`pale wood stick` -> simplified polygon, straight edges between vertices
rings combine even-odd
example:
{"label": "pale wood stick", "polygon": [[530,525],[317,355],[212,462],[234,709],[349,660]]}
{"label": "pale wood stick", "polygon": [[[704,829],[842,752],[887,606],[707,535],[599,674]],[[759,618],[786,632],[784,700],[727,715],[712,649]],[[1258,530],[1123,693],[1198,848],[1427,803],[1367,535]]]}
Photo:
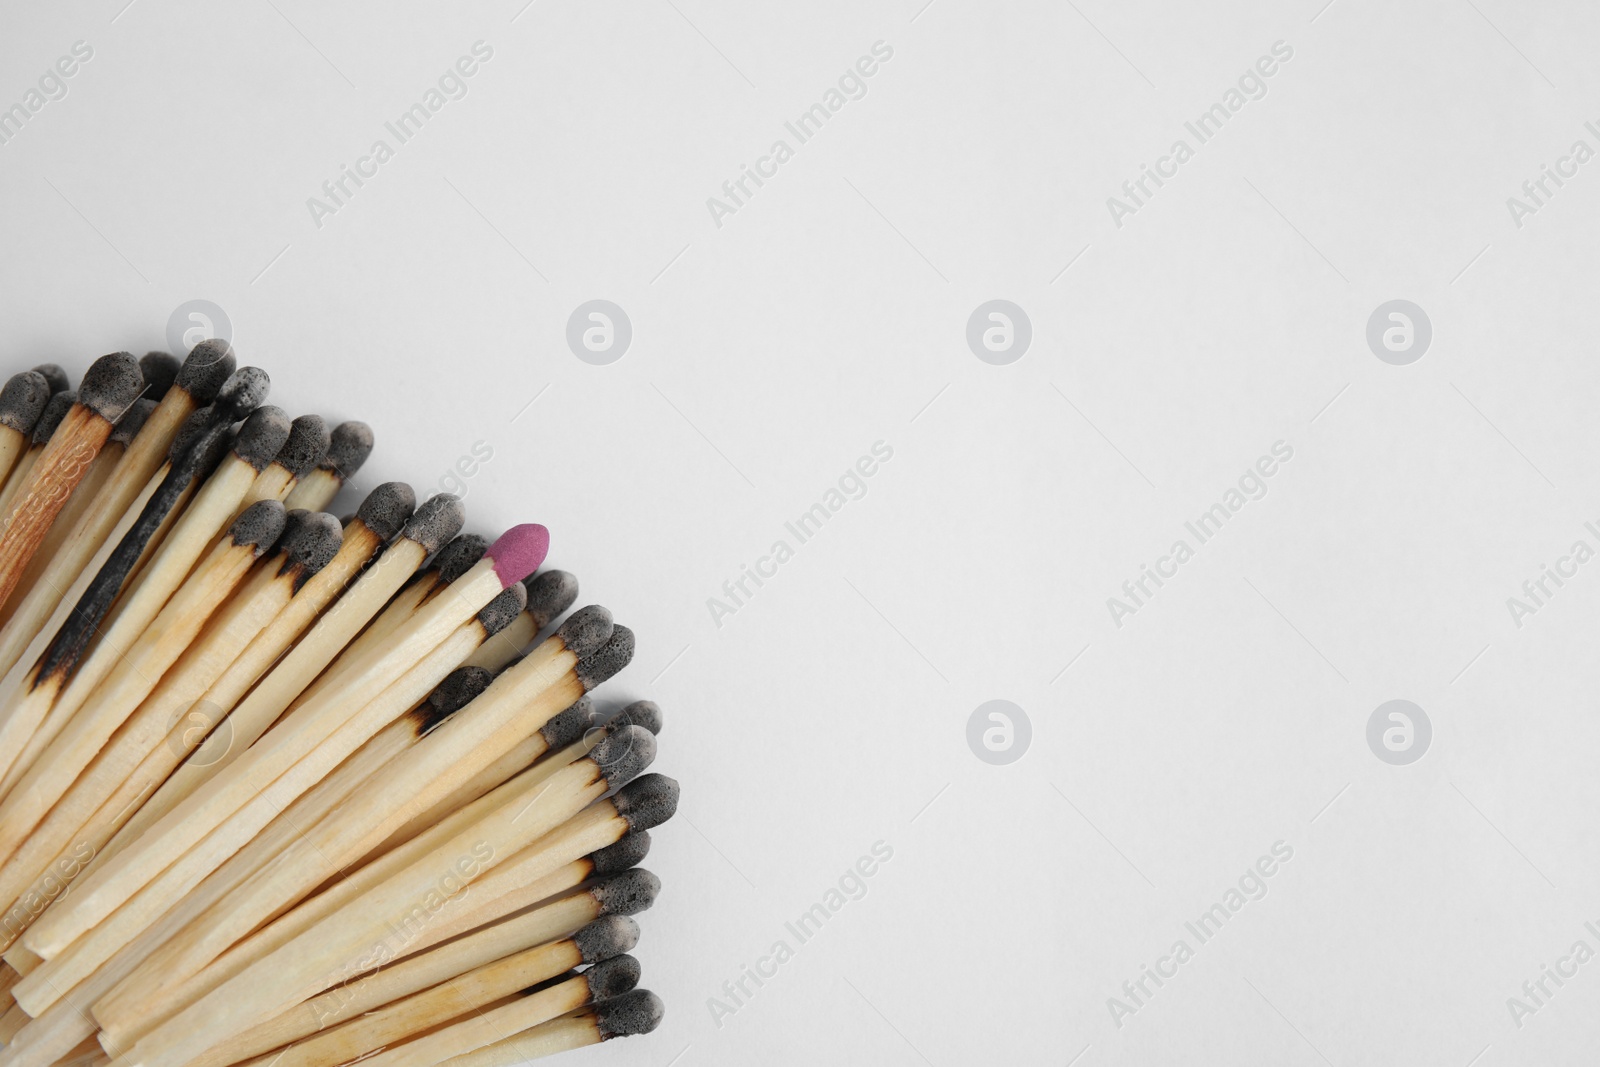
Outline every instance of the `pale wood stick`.
{"label": "pale wood stick", "polygon": [[12,966],[8,963],[0,968],[0,998],[9,997],[10,991],[22,975]]}
{"label": "pale wood stick", "polygon": [[[458,615],[469,615],[498,594],[501,582],[490,565],[439,610],[415,620],[384,657],[372,659],[340,701],[327,700],[311,705],[235,758],[232,773],[212,778],[177,805],[138,839],[81,879],[78,890],[42,916],[29,931],[29,947],[46,959],[99,922],[256,795],[388,685],[401,668],[417,661],[459,625]],[[320,644],[322,630],[350,632],[366,613],[377,610],[372,601],[393,590],[437,542],[438,533],[461,521],[460,501],[448,501],[434,508],[429,500],[407,526],[408,532],[331,608],[291,654],[258,685],[248,700],[286,708],[303,683],[304,673],[335,654]]]}
{"label": "pale wood stick", "polygon": [[325,510],[348,480],[363,466],[372,451],[374,440],[371,428],[364,423],[352,420],[340,424],[331,431],[328,449],[315,470],[304,475],[284,502],[287,508],[315,511]]}
{"label": "pale wood stick", "polygon": [[296,486],[301,476],[313,469],[328,452],[329,434],[323,419],[316,415],[303,415],[293,420],[289,435],[272,461],[260,473],[240,502],[235,517],[253,504],[265,500],[283,502]]}
{"label": "pale wood stick", "polygon": [[[477,1050],[581,1007],[610,993],[609,981],[627,987],[615,991],[624,993],[633,983],[614,979],[612,961],[601,962],[578,975],[512,999],[499,1007],[478,1010],[440,1028],[434,1014],[420,1009],[410,1023],[409,1040],[370,1057],[371,1067],[430,1067],[439,1062]],[[297,1049],[286,1050],[284,1067],[334,1067],[342,1061],[296,1056]],[[615,962],[632,964],[637,981],[637,962],[626,956]]]}
{"label": "pale wood stick", "polygon": [[[10,969],[17,977],[12,979],[11,985],[15,984],[16,980],[30,973],[44,961],[21,946],[15,945],[2,956]],[[10,986],[5,990],[9,994]]]}
{"label": "pale wood stick", "polygon": [[[400,531],[415,509],[415,496],[406,484],[392,481],[372,491],[345,530],[343,544],[332,561],[307,582],[282,613],[202,698],[228,715],[231,745],[219,756],[212,752],[207,759],[188,758],[138,811],[103,853],[114,855],[254,744],[279,717],[289,701],[282,696],[302,678],[313,676],[344,647],[347,636],[358,624],[368,604],[375,611],[386,586],[424,546],[402,542],[394,546],[395,558],[363,574],[372,558]],[[270,669],[275,685],[245,697]],[[340,611],[323,613],[337,600]]]}
{"label": "pale wood stick", "polygon": [[10,1009],[0,1016],[0,1041],[9,1047],[18,1035],[32,1019],[20,1006],[13,1004]]}
{"label": "pale wood stick", "polygon": [[586,1008],[577,1012],[543,1024],[471,1052],[447,1060],[438,1067],[512,1067],[541,1058],[597,1044],[604,1040],[598,1029],[596,1016]]}
{"label": "pale wood stick", "polygon": [[123,351],[98,358],[86,372],[73,405],[32,466],[26,484],[0,510],[7,517],[0,533],[0,604],[8,600],[45,535],[111,435],[115,423],[138,398],[145,385],[137,359]]}
{"label": "pale wood stick", "polygon": [[[192,1061],[189,1067],[221,1067],[287,1045],[336,1025],[518,952],[565,938],[604,913],[599,899],[594,893],[581,891],[553,900],[541,907],[498,922],[459,939],[434,946],[389,964],[296,1006]],[[587,864],[577,864],[583,868],[570,883],[575,885],[587,876]],[[546,884],[558,885],[557,873]]]}
{"label": "pale wood stick", "polygon": [[[74,717],[0,804],[0,859],[9,858],[110,737],[147,696],[197,634],[218,604],[229,596],[261,553],[271,546],[283,528],[285,516],[281,503],[265,503],[245,514],[153,619],[151,626],[106,673],[92,704],[85,706],[81,694],[77,702],[83,713]],[[59,699],[68,702],[82,674]]]}
{"label": "pale wood stick", "polygon": [[[654,756],[654,737],[641,728],[629,726],[611,736],[588,757],[556,773],[530,803],[506,802],[479,822],[271,954],[248,967],[147,1034],[128,1056],[128,1067],[177,1067],[241,1029],[250,1027],[339,982],[345,974],[368,969],[361,963],[370,949],[407,936],[405,927],[423,926],[450,901],[440,895],[450,881],[466,886],[486,871],[561,824],[610,789],[603,762],[623,781]],[[618,805],[632,805],[628,788],[602,804],[625,823],[630,819]]]}
{"label": "pale wood stick", "polygon": [[303,582],[323,566],[339,544],[339,526],[332,516],[300,512],[290,518],[278,550],[260,566],[232,600],[221,608],[199,639],[189,647],[50,812],[0,874],[0,904],[7,908],[41,888],[34,882],[47,875],[64,889],[71,880],[59,874],[58,857],[96,851],[180,760],[184,720],[173,726],[174,715],[197,706],[214,681],[287,605]]}
{"label": "pale wood stick", "polygon": [[[24,936],[47,963],[19,985],[19,1001],[35,1011],[43,1010],[130,941],[179,905],[197,885],[255,837],[274,817],[406,707],[414,705],[482,639],[482,628],[475,620],[444,641],[345,724],[325,738],[281,776],[272,781],[174,863],[163,870],[101,924],[62,946],[64,951],[48,955],[31,942],[31,938],[65,906],[82,899],[78,894],[69,895],[37,920]],[[120,856],[99,871],[110,870]],[[212,780],[216,783],[231,782],[227,777]]]}

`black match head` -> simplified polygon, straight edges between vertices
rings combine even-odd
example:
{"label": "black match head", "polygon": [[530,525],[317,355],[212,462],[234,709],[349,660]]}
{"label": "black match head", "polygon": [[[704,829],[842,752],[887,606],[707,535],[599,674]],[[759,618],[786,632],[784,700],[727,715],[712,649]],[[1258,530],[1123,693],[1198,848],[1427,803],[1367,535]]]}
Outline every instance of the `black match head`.
{"label": "black match head", "polygon": [[572,939],[581,956],[581,962],[588,964],[609,959],[631,951],[638,943],[640,932],[637,922],[623,914],[605,914],[580,929],[572,935]]}
{"label": "black match head", "polygon": [[592,724],[593,716],[592,703],[586,694],[575,703],[546,722],[539,732],[550,750],[562,748],[582,738]]}
{"label": "black match head", "polygon": [[574,670],[585,691],[590,691],[625,668],[631,660],[635,649],[635,636],[631,629],[622,624],[615,624],[609,639],[603,647],[591,656],[581,659]]}
{"label": "black match head", "polygon": [[383,483],[367,495],[358,509],[355,518],[363,523],[382,545],[393,538],[411,517],[416,507],[415,493],[407,483],[395,481]]}
{"label": "black match head", "polygon": [[141,396],[158,402],[168,391],[176,379],[180,368],[180,362],[169,353],[162,351],[151,351],[139,359],[139,368],[146,387]]}
{"label": "black match head", "polygon": [[[635,915],[651,907],[659,895],[661,884],[659,877],[646,869],[634,867],[608,877],[585,890],[599,905],[601,914]],[[637,834],[629,834],[616,844],[621,844]]]}
{"label": "black match head", "polygon": [[610,638],[615,627],[609,610],[599,605],[590,605],[571,613],[556,633],[567,649],[581,660],[601,649]]}
{"label": "black match head", "polygon": [[647,1033],[657,1028],[664,1017],[664,1005],[658,996],[647,990],[636,989],[617,997],[595,1003],[591,1008],[601,1040]]}
{"label": "black match head", "polygon": [[108,443],[119,444],[125,447],[130,444],[141,429],[156,405],[156,400],[146,397],[141,397],[125,411],[115,424]]}
{"label": "black match head", "polygon": [[[603,876],[621,873],[636,867],[648,854],[651,844],[651,838],[648,831],[629,832],[612,844],[597,850],[589,855],[593,876]],[[654,894],[659,888],[659,882],[652,873],[640,872],[654,883],[655,888],[650,890],[645,907],[654,899]],[[635,911],[626,911],[627,915]]]}
{"label": "black match head", "polygon": [[233,522],[228,531],[228,536],[236,546],[253,545],[257,557],[274,546],[283,533],[287,522],[287,511],[280,501],[269,499],[252,504]]}
{"label": "black match head", "polygon": [[631,725],[640,726],[656,736],[660,734],[664,718],[659,705],[649,700],[640,700],[628,704],[607,723],[612,726]]}
{"label": "black match head", "polygon": [[53,434],[78,398],[72,389],[53,393],[45,405],[32,430],[32,445],[43,445]]}
{"label": "black match head", "polygon": [[616,997],[635,989],[642,975],[642,967],[635,957],[622,952],[603,959],[590,966],[583,974],[592,998],[598,1000]]}
{"label": "black match head", "polygon": [[463,575],[481,560],[488,547],[487,539],[476,533],[466,533],[455,537],[438,552],[428,564],[426,570],[434,572],[437,581],[444,584],[452,583]]}
{"label": "black match head", "polygon": [[144,391],[145,384],[138,359],[128,352],[118,352],[103,356],[93,362],[83,377],[78,390],[78,402],[113,424]]}
{"label": "black match head", "polygon": [[70,388],[70,380],[64,369],[60,365],[52,363],[43,363],[33,368],[34,372],[41,374],[46,380],[52,394],[64,391]]}
{"label": "black match head", "polygon": [[523,583],[528,588],[528,609],[534,621],[536,631],[541,631],[575,603],[579,591],[576,577],[565,571],[554,569],[546,571],[539,571],[525,579]]}
{"label": "black match head", "polygon": [[486,690],[493,680],[493,673],[478,666],[463,666],[448,674],[422,703],[409,714],[410,721],[414,723],[419,736],[434,728],[450,716],[464,707]]}
{"label": "black match head", "polygon": [[287,415],[282,409],[272,405],[262,405],[254,410],[245,420],[234,441],[232,451],[239,459],[250,464],[258,472],[264,469],[282,449],[290,434],[291,424]]}
{"label": "black match head", "polygon": [[487,637],[498,633],[511,623],[525,608],[526,592],[519,583],[514,583],[504,589],[477,613],[476,618],[484,630]]}
{"label": "black match head", "polygon": [[0,390],[0,425],[25,435],[31,433],[49,400],[52,391],[46,378],[37,371],[25,371],[11,377]]}
{"label": "black match head", "polygon": [[304,582],[328,564],[338,552],[342,543],[342,529],[337,519],[330,514],[299,509],[288,512],[288,518],[276,548],[286,556],[280,575],[291,567],[299,569],[293,588],[297,592]]}
{"label": "black match head", "polygon": [[465,509],[460,499],[452,494],[442,493],[429,498],[420,505],[402,530],[402,536],[420,545],[430,556],[458,533],[465,521]]}
{"label": "black match head", "polygon": [[679,801],[680,787],[676,780],[659,773],[652,772],[641,776],[630,782],[611,798],[611,802],[620,816],[627,821],[631,830],[650,829],[668,820],[675,813]]}
{"label": "black match head", "polygon": [[327,454],[330,443],[330,435],[324,419],[316,414],[307,414],[293,420],[288,437],[274,458],[273,463],[285,469],[296,479],[302,477],[316,467]]}
{"label": "black match head", "polygon": [[655,760],[658,746],[654,735],[640,727],[630,725],[611,730],[592,749],[588,758],[597,764],[608,785],[613,788],[631,782]]}
{"label": "black match head", "polygon": [[224,384],[235,371],[236,358],[229,343],[218,339],[211,339],[200,342],[191,349],[177,373],[174,386],[187,392],[197,406],[212,403],[218,396]]}
{"label": "black match head", "polygon": [[347,421],[340,424],[331,431],[329,449],[319,465],[320,469],[331,472],[343,480],[349,479],[365,464],[374,447],[374,437],[372,429],[367,424],[357,421]]}
{"label": "black match head", "polygon": [[270,393],[271,384],[270,378],[265,371],[253,366],[247,366],[232,373],[220,386],[214,401],[220,412],[226,413],[230,422],[244,419],[262,405]]}

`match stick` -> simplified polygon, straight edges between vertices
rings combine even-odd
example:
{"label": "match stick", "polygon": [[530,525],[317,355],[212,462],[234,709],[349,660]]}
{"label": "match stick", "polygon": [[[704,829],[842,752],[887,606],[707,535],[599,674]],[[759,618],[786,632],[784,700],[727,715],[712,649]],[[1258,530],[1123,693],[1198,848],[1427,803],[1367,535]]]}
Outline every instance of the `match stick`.
{"label": "match stick", "polygon": [[151,622],[149,630],[128,648],[95,691],[93,703],[86,706],[65,727],[0,804],[0,860],[9,859],[27,835],[63,795],[113,734],[149,695],[163,675],[189,645],[216,608],[239,585],[257,559],[278,540],[287,518],[281,503],[270,499],[251,506],[234,522],[229,531]]}
{"label": "match stick", "polygon": [[11,377],[0,390],[0,486],[4,485],[18,460],[30,445],[32,431],[50,397],[49,383],[37,371],[25,371]]}
{"label": "match stick", "polygon": [[[0,869],[0,909],[8,909],[44,888],[33,884],[63,860],[94,853],[178,763],[180,749],[167,743],[174,709],[197,705],[209,686],[286,606],[302,585],[332,559],[340,544],[341,530],[331,515],[301,512],[291,513],[274,555],[233,601],[225,606],[203,636],[191,645],[53,808],[10,862]],[[71,879],[52,873],[50,881],[64,890]]]}
{"label": "match stick", "polygon": [[20,493],[31,481],[33,467],[76,402],[76,391],[64,390],[52,394],[34,425],[30,435],[28,448],[19,456],[0,492],[0,516],[8,516]]}
{"label": "match stick", "polygon": [[639,913],[649,907],[659,889],[659,880],[646,871],[626,870],[592,885],[478,929],[457,939],[429,946],[293,1008],[197,1058],[189,1067],[223,1067],[318,1034],[340,1019],[351,1020],[521,952],[565,939],[568,935],[592,923]]}
{"label": "match stick", "polygon": [[[191,418],[172,446],[177,455],[159,487],[91,581],[27,677],[18,697],[13,698],[12,717],[0,730],[0,762],[15,758],[22,741],[31,745],[26,756],[49,743],[111,670],[122,649],[131,647],[201,555],[221,532],[233,507],[287,435],[287,421],[277,409],[256,407],[269,385],[265,373],[248,367],[231,377],[215,405]],[[119,605],[118,612],[93,653],[84,655],[149,540],[157,533],[194,481],[210,473],[227,441],[231,423],[244,411],[251,411],[226,457],[178,520],[150,571]],[[11,763],[0,786],[1,796],[33,765],[32,757]],[[21,738],[14,749],[5,733],[14,725]]]}
{"label": "match stick", "polygon": [[330,443],[330,435],[324,420],[320,416],[312,414],[299,416],[291,423],[289,435],[271,462],[259,474],[239,503],[237,510],[242,510],[262,500],[284,501],[303,476],[313,471],[327,454]]}
{"label": "match stick", "polygon": [[374,434],[367,424],[357,421],[346,421],[332,429],[326,454],[315,470],[304,476],[285,500],[286,507],[320,511],[325,509],[349,480],[366,462],[374,448]]}
{"label": "match stick", "polygon": [[[531,990],[499,1007],[484,1006],[450,1024],[424,1032],[432,1016],[424,1011],[418,1013],[423,1026],[412,1026],[407,1041],[370,1057],[371,1067],[427,1067],[499,1042],[509,1033],[518,1033],[594,1002],[608,1000],[632,991],[637,985],[642,972],[639,962],[631,955],[621,954],[594,963],[578,975]],[[284,1067],[337,1067],[335,1063],[308,1057],[302,1061],[293,1050],[286,1050]]]}
{"label": "match stick", "polygon": [[391,646],[366,657],[340,692],[305,704],[236,760],[230,774],[212,779],[184,801],[140,839],[83,880],[78,890],[33,926],[27,936],[28,947],[46,960],[108,915],[185,852],[322,743],[392,682],[397,672],[425,657],[503,590],[537,568],[548,548],[548,532],[540,525],[515,526],[497,541],[490,554],[453,588],[453,596],[437,599],[396,632]]}
{"label": "match stick", "polygon": [[482,666],[497,672],[509,663],[557,618],[567,611],[576,600],[579,590],[577,578],[564,570],[540,570],[523,581],[528,595],[528,606],[522,615],[467,661],[468,665]]}
{"label": "match stick", "polygon": [[593,1004],[561,1018],[535,1027],[472,1052],[443,1061],[437,1067],[512,1067],[536,1059],[600,1043],[611,1039],[652,1032],[664,1016],[664,1005],[656,995],[647,990],[634,990],[619,997]]}
{"label": "match stick", "polygon": [[181,361],[166,351],[149,351],[139,359],[139,368],[146,387],[140,396],[155,402],[159,402],[175,382],[181,367]]}
{"label": "match stick", "polygon": [[109,437],[49,529],[25,567],[10,599],[0,609],[0,622],[7,622],[26,599],[63,546],[73,539],[81,527],[103,508],[105,492],[133,440],[143,427],[157,402],[141,397],[132,404],[117,421]]}
{"label": "match stick", "polygon": [[13,1004],[0,1018],[0,1042],[7,1046],[5,1053],[9,1054],[17,1036],[28,1025],[30,1018],[20,1006]]}
{"label": "match stick", "polygon": [[[0,631],[0,676],[9,672],[69,590],[74,587],[89,560],[98,553],[112,531],[162,465],[167,461],[174,438],[195,410],[214,401],[235,369],[235,358],[225,346],[218,348],[213,341],[196,346],[124,455],[111,479],[94,501],[96,505],[60,549]],[[0,389],[0,422],[4,421],[4,391]]]}
{"label": "match stick", "polygon": [[[299,664],[291,662],[303,647],[310,655],[334,654],[329,649],[338,637],[320,631],[312,640],[294,645],[319,618],[362,573],[367,564],[404,529],[416,509],[412,489],[403,482],[388,482],[370,492],[345,530],[343,542],[334,558],[300,589],[288,606],[201,698],[228,718],[231,743],[227,752],[201,762],[191,758],[182,763],[130,820],[107,851],[120,851],[120,843],[137,836],[210,778],[225,769],[236,755],[248,749],[277,719],[282,710],[264,700],[239,704],[250,690],[289,651],[286,674]],[[356,608],[340,600],[341,612],[358,613]]]}
{"label": "match stick", "polygon": [[10,598],[26,567],[62,508],[112,434],[116,421],[133,405],[145,387],[136,358],[122,351],[98,358],[85,374],[77,393],[77,398],[31,468],[27,483],[3,511],[5,525],[0,534],[0,605]]}

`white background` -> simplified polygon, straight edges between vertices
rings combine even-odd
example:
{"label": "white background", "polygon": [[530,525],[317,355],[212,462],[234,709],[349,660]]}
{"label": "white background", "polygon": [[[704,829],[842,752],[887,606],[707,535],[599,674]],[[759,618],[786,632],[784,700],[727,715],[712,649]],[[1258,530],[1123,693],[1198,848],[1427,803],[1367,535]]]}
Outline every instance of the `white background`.
{"label": "white background", "polygon": [[[402,477],[430,491],[478,441],[494,451],[465,492],[473,529],[540,520],[554,531],[552,559],[639,633],[637,659],[602,695],[657,698],[668,715],[658,767],[683,781],[684,801],[647,862],[666,882],[637,953],[669,1013],[659,1032],[578,1055],[613,1064],[1581,1064],[1600,1040],[1600,961],[1588,963],[1518,1028],[1506,1002],[1600,921],[1595,634],[1600,622],[1600,562],[1591,562],[1518,627],[1505,602],[1600,520],[1593,320],[1600,162],[1592,162],[1517,227],[1505,202],[1600,120],[1599,11],[1583,3],[1482,0],[983,4],[960,0],[762,5],[695,0],[434,4],[105,2],[9,6],[0,37],[0,108],[17,101],[80,39],[94,55],[0,152],[0,343],[12,368],[164,346],[169,315],[197,297],[224,307],[240,357],[270,370],[278,405],[372,423],[379,448],[357,484]],[[1269,485],[1120,629],[1105,604],[1279,440],[1294,450]],[[1105,200],[1159,156],[1277,40],[1294,56],[1138,213],[1114,225]],[[894,57],[720,228],[705,203],[880,40]],[[706,605],[879,440],[894,450],[866,487],[720,627]],[[315,222],[307,204],[480,39],[494,55],[337,213]],[[708,1000],[756,960],[878,840],[894,857],[738,1011],[715,1022]],[[994,297],[1015,301],[1032,320],[1032,346],[1008,367],[981,363],[965,344],[967,316]],[[634,338],[620,362],[592,367],[567,350],[567,316],[596,297],[625,308]],[[1399,297],[1426,310],[1434,341],[1409,367],[1379,362],[1364,339],[1372,310]],[[1423,707],[1435,734],[1421,761],[1392,767],[1367,748],[1368,716],[1396,697]],[[1022,706],[1034,733],[1021,761],[990,767],[967,748],[967,718],[991,698]],[[1209,945],[1184,930],[1279,840],[1294,854]],[[1183,936],[1195,957],[1119,1027],[1106,1002]]]}

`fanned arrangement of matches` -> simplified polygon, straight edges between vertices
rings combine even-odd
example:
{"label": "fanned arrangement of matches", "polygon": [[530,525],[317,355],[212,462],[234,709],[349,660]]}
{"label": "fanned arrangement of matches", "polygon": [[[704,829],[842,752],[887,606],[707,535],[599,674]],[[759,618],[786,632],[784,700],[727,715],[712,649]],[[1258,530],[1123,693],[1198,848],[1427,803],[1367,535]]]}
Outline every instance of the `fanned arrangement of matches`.
{"label": "fanned arrangement of matches", "polygon": [[638,984],[636,914],[654,902],[660,881],[636,865],[677,805],[677,782],[651,772],[661,710],[640,700],[598,725],[588,693],[630,662],[635,636],[599,605],[575,609],[577,579],[544,569],[549,532],[541,525],[518,525],[493,541],[465,532],[462,501],[445,493],[420,503],[401,481],[374,487],[345,522],[324,512],[373,448],[366,425],[293,418],[267,403],[268,375],[237,363],[227,343],[206,340],[180,362],[164,353],[107,355],[91,364],[75,392],[54,364],[14,375],[0,391],[0,1042],[0,1067],[114,1064],[125,1067],[510,1065],[656,1027],[663,1006]]}

